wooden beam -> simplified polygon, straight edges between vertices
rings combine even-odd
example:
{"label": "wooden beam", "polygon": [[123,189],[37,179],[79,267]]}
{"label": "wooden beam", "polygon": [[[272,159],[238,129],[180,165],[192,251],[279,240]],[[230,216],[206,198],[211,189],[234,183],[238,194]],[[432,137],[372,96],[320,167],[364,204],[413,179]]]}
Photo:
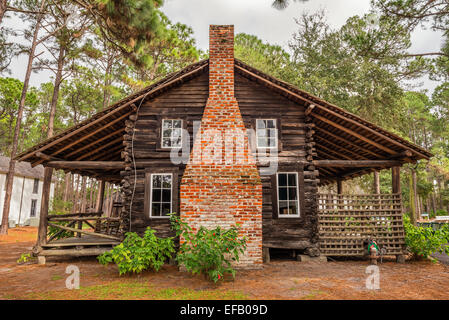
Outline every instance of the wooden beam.
{"label": "wooden beam", "polygon": [[66,158],[68,158],[72,156],[77,153],[79,153],[111,137],[121,133],[127,128],[123,127],[118,130],[115,131],[98,139],[96,139],[92,142],[66,155]]}
{"label": "wooden beam", "polygon": [[392,193],[396,194],[397,193],[401,193],[400,174],[400,167],[393,167],[391,168],[392,176]]}
{"label": "wooden beam", "polygon": [[[339,148],[338,149],[351,154],[357,159],[367,159],[367,158],[348,149],[342,146],[335,144],[328,140],[318,135],[313,136],[316,140],[320,140],[331,145],[335,148]],[[321,145],[317,144],[317,148]]]}
{"label": "wooden beam", "polygon": [[99,190],[97,198],[96,209],[97,212],[103,212],[103,206],[105,190],[105,186],[106,182],[104,180],[100,180]]}
{"label": "wooden beam", "polygon": [[37,249],[40,250],[41,246],[46,244],[47,240],[47,235],[48,219],[47,219],[49,208],[50,193],[53,170],[52,168],[44,168],[44,178],[42,190],[41,203],[39,218],[38,236],[37,243]]}
{"label": "wooden beam", "polygon": [[354,143],[354,142],[348,140],[325,129],[321,127],[316,126],[316,130],[319,132],[322,132],[327,135],[331,136],[331,137],[340,141],[352,147],[362,151],[370,154],[378,158],[382,158],[383,156],[370,150],[363,147]]}
{"label": "wooden beam", "polygon": [[342,167],[346,168],[369,167],[375,167],[373,168],[382,167],[390,167],[399,166],[403,164],[399,161],[393,160],[313,160],[312,162],[314,166],[321,167]]}
{"label": "wooden beam", "polygon": [[320,115],[314,114],[312,116],[328,124],[349,134],[361,140],[374,146],[379,149],[384,151],[390,154],[395,155],[399,153],[395,151],[376,142],[371,140],[360,134],[343,126],[332,121]]}
{"label": "wooden beam", "polygon": [[[110,147],[110,146],[122,141],[123,140],[123,136],[121,136],[107,143],[100,146],[89,152],[88,152],[77,158],[75,159],[78,160],[82,160],[88,157],[93,154],[95,154],[104,149]],[[123,145],[124,144],[120,143],[120,146],[123,147]]]}
{"label": "wooden beam", "polygon": [[97,236],[103,238],[120,241],[120,238],[112,236],[99,233],[82,230],[75,228],[68,227],[56,224],[50,223],[48,223],[48,225],[53,227],[69,231],[86,234],[89,235]]}
{"label": "wooden beam", "polygon": [[119,161],[51,161],[46,163],[46,166],[54,168],[67,169],[93,169],[104,170],[123,169],[125,166],[125,162]]}
{"label": "wooden beam", "polygon": [[340,179],[338,179],[337,182],[337,194],[342,194],[343,192],[343,181]]}
{"label": "wooden beam", "polygon": [[373,193],[376,194],[380,194],[380,177],[378,169],[373,172]]}
{"label": "wooden beam", "polygon": [[306,116],[310,115],[315,107],[315,106],[316,105],[312,104],[306,109],[305,113],[305,117]]}

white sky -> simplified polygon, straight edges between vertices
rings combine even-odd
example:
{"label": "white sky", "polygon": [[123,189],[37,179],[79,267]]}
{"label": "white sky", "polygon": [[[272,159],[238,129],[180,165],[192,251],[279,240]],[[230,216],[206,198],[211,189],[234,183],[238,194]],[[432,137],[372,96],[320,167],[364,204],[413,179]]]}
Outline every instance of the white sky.
{"label": "white sky", "polygon": [[[370,0],[310,0],[306,2],[291,2],[290,6],[284,10],[279,11],[271,7],[272,0],[166,0],[162,10],[172,22],[180,22],[192,27],[199,47],[206,51],[208,47],[208,30],[210,24],[234,24],[236,33],[242,32],[255,35],[267,42],[280,45],[287,49],[287,44],[296,29],[294,18],[299,16],[304,11],[313,12],[324,8],[327,13],[328,21],[334,29],[343,25],[348,18],[355,15],[362,15],[369,12],[370,6]],[[409,51],[414,53],[438,51],[442,43],[441,35],[430,30],[418,30],[412,36],[412,47]],[[26,63],[26,56],[21,56],[12,63],[12,76],[22,80],[24,76]],[[37,74],[33,74],[31,78],[31,84],[36,86],[43,82],[49,81],[51,74],[47,72],[41,72]],[[413,89],[428,89],[432,91],[437,84],[427,79],[420,79],[416,84],[421,83],[424,85]],[[8,19],[7,23],[10,27],[19,28],[22,23],[19,19]]]}

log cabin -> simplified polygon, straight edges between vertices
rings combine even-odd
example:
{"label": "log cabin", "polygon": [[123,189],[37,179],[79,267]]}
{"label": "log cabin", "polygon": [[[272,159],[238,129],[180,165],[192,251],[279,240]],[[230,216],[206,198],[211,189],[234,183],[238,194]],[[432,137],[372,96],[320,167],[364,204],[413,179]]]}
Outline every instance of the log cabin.
{"label": "log cabin", "polygon": [[[97,208],[101,208],[105,181],[120,185],[123,196],[123,206],[119,217],[104,217],[101,212],[48,216],[48,204],[43,203],[36,253],[43,264],[46,256],[71,255],[96,255],[119,243],[126,231],[142,233],[148,226],[155,229],[160,237],[174,236],[167,214],[176,212],[194,228],[239,225],[241,234],[247,237],[247,249],[240,262],[241,267],[256,268],[269,259],[269,249],[287,249],[312,256],[359,256],[365,254],[364,241],[375,238],[389,255],[403,256],[404,236],[399,169],[401,165],[431,158],[431,153],[343,109],[262,72],[234,58],[234,26],[211,25],[210,30],[210,58],[193,64],[127,97],[79,124],[37,145],[16,157],[19,161],[29,161],[33,166],[41,164],[50,171],[55,168],[96,178],[101,181]],[[344,194],[342,181],[383,169],[392,169],[392,193],[362,195]],[[76,235],[66,240],[47,236],[47,226],[59,227]],[[337,183],[338,194],[318,194],[318,186]],[[82,230],[82,222],[89,223],[93,230]],[[64,226],[54,223],[58,221],[67,221]]]}

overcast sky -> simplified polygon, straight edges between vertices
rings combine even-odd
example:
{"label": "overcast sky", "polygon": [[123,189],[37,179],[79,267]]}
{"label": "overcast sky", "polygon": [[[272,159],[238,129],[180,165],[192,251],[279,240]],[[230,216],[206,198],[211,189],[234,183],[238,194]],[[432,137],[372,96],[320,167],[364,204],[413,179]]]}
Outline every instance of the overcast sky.
{"label": "overcast sky", "polygon": [[[208,50],[208,29],[210,24],[234,24],[236,33],[244,32],[255,35],[263,40],[273,44],[279,44],[287,49],[287,44],[296,29],[294,18],[305,12],[314,12],[321,9],[326,9],[328,21],[334,29],[341,27],[349,17],[356,15],[362,15],[370,11],[370,0],[310,0],[306,2],[292,2],[286,10],[279,11],[271,7],[272,0],[166,0],[162,10],[173,22],[180,22],[192,27],[199,47],[204,50]],[[410,51],[414,53],[436,51],[440,49],[442,42],[441,35],[429,30],[419,30],[412,35],[412,47]],[[26,56],[15,60],[12,66],[13,72],[12,76],[22,80],[25,72]],[[49,81],[51,74],[44,72],[32,75],[31,84],[36,86],[43,82]],[[416,89],[425,89],[433,90],[436,84],[427,79],[423,79],[418,82],[424,85]],[[16,28],[20,20],[16,19],[10,19],[7,24]]]}

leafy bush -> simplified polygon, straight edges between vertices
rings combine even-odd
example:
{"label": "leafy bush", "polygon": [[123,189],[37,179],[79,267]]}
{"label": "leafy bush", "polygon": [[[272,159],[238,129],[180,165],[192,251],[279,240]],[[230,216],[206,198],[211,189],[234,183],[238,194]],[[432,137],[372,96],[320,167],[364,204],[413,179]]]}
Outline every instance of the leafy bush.
{"label": "leafy bush", "polygon": [[113,262],[118,266],[120,276],[121,275],[127,273],[139,273],[147,269],[151,269],[158,271],[164,264],[167,259],[171,258],[175,250],[174,249],[173,238],[159,238],[154,235],[155,231],[148,227],[145,232],[143,238],[138,235],[134,232],[128,232],[123,242],[115,247],[110,251],[104,253],[98,257],[99,262],[104,265]]}
{"label": "leafy bush", "polygon": [[447,216],[448,214],[448,212],[446,210],[440,209],[436,211],[435,215],[438,216]]}
{"label": "leafy bush", "polygon": [[428,258],[431,254],[436,252],[449,254],[449,246],[446,246],[449,240],[449,227],[445,225],[439,229],[434,231],[431,227],[425,227],[415,226],[410,223],[410,219],[406,214],[404,217],[405,239],[406,245],[409,251],[417,258]]}
{"label": "leafy bush", "polygon": [[202,227],[195,233],[190,226],[175,215],[173,213],[170,217],[172,225],[177,235],[183,237],[184,241],[180,246],[177,258],[178,263],[184,266],[186,270],[195,274],[203,274],[210,280],[216,282],[223,279],[225,273],[231,274],[235,279],[235,271],[231,263],[239,260],[239,255],[244,253],[246,249],[246,238],[238,239],[238,227],[234,226],[229,229],[225,230],[219,227],[211,230]]}

